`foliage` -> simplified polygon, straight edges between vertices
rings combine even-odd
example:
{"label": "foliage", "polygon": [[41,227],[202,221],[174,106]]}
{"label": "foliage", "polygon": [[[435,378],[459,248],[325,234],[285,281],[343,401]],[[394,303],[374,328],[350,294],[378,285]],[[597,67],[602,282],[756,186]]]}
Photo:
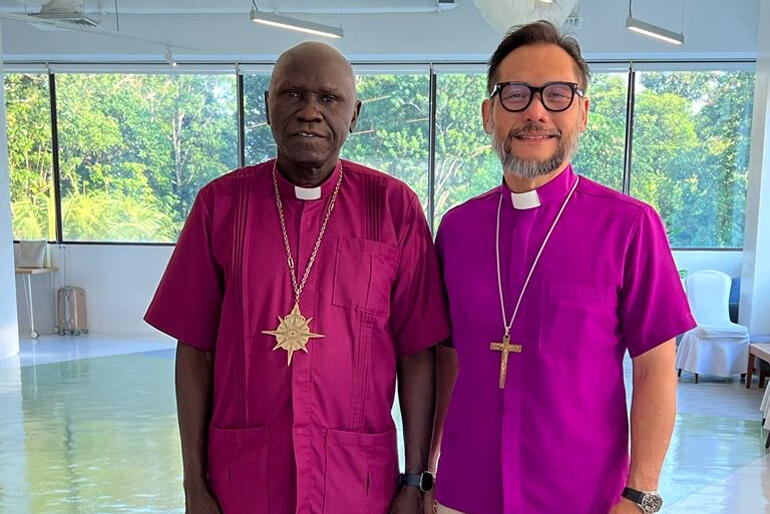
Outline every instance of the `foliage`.
{"label": "foliage", "polygon": [[[56,75],[63,230],[65,240],[174,241],[200,186],[237,166],[236,79],[231,75],[166,75],[66,74]],[[742,246],[754,74],[745,72],[639,72],[634,107],[631,194],[653,204],[664,218],[674,247],[731,247]],[[343,149],[343,156],[387,172],[407,182],[419,194],[427,213],[430,199],[430,76],[418,73],[372,73],[358,76],[358,93],[364,107],[357,127]],[[486,82],[482,73],[442,73],[437,76],[435,143],[434,227],[448,208],[500,184],[500,165],[481,126],[480,108]],[[48,76],[37,74],[8,74],[5,83],[6,91],[14,233],[18,239],[55,238]],[[577,172],[622,191],[626,124],[627,74],[596,74],[589,92],[591,107],[588,130],[583,136],[574,163]],[[275,155],[275,146],[265,115],[264,94],[270,75],[256,74],[244,76],[245,146],[246,164],[260,162]]]}

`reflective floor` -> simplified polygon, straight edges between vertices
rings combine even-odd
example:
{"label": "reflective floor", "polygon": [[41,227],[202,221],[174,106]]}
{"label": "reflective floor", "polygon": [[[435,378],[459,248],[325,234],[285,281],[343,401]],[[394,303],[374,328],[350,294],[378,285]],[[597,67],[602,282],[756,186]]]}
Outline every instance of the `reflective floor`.
{"label": "reflective floor", "polygon": [[[173,391],[173,344],[161,339],[108,339],[90,336],[83,338],[42,338],[38,344],[23,340],[21,356],[0,361],[0,513],[55,513],[182,512],[181,467]],[[702,378],[697,386],[689,375],[680,380],[678,422],[659,488],[666,502],[665,513],[770,513],[770,462],[763,447],[766,434],[761,428],[759,407],[762,391],[755,386],[747,391],[741,382]]]}

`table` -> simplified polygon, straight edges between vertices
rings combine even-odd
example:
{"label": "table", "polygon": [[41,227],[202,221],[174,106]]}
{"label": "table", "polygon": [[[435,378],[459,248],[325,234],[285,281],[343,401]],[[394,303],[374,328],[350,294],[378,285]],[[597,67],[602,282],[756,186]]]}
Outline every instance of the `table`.
{"label": "table", "polygon": [[[749,354],[748,365],[746,375],[746,388],[749,389],[751,385],[754,368],[755,357],[770,363],[770,343],[751,343],[749,347]],[[759,381],[759,387],[764,387],[764,375],[760,374]]]}
{"label": "table", "polygon": [[36,340],[39,337],[39,333],[35,330],[34,316],[34,310],[32,298],[32,288],[31,279],[32,275],[50,274],[51,278],[51,289],[53,294],[54,285],[53,282],[53,273],[58,269],[54,267],[31,268],[33,267],[15,267],[15,275],[20,275],[24,277],[24,284],[25,298],[30,319],[31,337]]}

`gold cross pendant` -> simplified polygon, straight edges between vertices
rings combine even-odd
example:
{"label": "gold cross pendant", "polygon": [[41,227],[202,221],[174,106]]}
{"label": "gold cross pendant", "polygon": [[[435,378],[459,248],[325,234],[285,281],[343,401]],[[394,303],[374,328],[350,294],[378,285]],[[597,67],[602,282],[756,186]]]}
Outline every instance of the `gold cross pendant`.
{"label": "gold cross pendant", "polygon": [[510,336],[507,332],[503,338],[503,342],[492,342],[490,345],[490,350],[501,352],[500,372],[499,379],[499,388],[504,389],[506,380],[509,352],[522,353],[522,346],[517,344],[510,344]]}

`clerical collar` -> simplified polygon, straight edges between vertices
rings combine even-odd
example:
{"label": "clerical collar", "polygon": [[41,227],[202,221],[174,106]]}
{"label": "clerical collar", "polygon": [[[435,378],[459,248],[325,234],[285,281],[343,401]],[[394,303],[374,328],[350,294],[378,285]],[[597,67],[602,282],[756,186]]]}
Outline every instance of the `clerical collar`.
{"label": "clerical collar", "polygon": [[280,173],[277,174],[278,183],[280,192],[284,200],[292,199],[296,199],[304,201],[312,201],[327,197],[332,194],[335,188],[342,164],[339,160],[331,174],[319,186],[312,188],[308,188],[297,186],[288,180]]}
{"label": "clerical collar", "polygon": [[506,204],[517,210],[525,210],[534,209],[544,205],[557,204],[563,201],[577,178],[570,164],[564,170],[548,182],[536,189],[521,193],[516,193],[511,191],[504,182],[501,186],[501,192],[511,199]]}

